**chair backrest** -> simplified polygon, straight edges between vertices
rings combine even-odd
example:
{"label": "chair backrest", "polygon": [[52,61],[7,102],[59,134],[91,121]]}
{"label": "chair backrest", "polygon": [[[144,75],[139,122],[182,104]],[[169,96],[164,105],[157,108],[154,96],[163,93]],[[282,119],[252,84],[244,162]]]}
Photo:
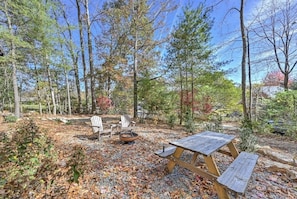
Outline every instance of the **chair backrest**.
{"label": "chair backrest", "polygon": [[125,128],[125,127],[129,127],[131,122],[131,120],[129,116],[127,115],[121,115],[121,126]]}
{"label": "chair backrest", "polygon": [[94,133],[100,132],[104,131],[103,130],[102,118],[98,116],[92,116],[91,119],[91,125]]}

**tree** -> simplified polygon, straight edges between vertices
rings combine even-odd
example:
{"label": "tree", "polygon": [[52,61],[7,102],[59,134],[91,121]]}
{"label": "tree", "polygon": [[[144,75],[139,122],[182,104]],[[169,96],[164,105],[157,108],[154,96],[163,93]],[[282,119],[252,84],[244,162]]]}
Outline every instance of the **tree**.
{"label": "tree", "polygon": [[267,47],[263,50],[271,52],[269,58],[274,61],[280,71],[284,76],[283,82],[284,90],[288,90],[289,84],[289,76],[297,65],[297,55],[296,44],[297,36],[296,32],[297,24],[297,12],[296,14],[297,5],[296,1],[290,0],[282,1],[278,1],[274,0],[269,2],[269,4],[265,4],[265,11],[257,18],[259,26],[255,28],[256,34],[267,43]]}
{"label": "tree", "polygon": [[[133,116],[137,118],[138,92],[138,84],[148,70],[153,71],[156,67],[160,53],[157,49],[163,45],[167,38],[156,36],[165,27],[164,18],[169,12],[176,8],[171,0],[161,1],[154,1],[150,2],[146,0],[115,0],[104,5],[106,5],[103,10],[105,16],[109,18],[102,18],[102,21],[104,21],[105,29],[104,35],[105,39],[98,42],[98,43],[103,42],[105,47],[106,47],[104,53],[101,52],[104,56],[103,72],[109,73],[117,66],[122,72],[122,77],[117,74],[118,80],[125,80],[127,86],[132,77],[133,87]],[[107,16],[107,10],[115,15],[109,14]],[[111,74],[107,76],[111,78]]]}
{"label": "tree", "polygon": [[[276,71],[268,73],[264,79],[265,80],[263,82],[265,86],[282,86],[284,82],[285,75],[280,71]],[[288,86],[290,86],[293,82],[293,81],[289,79],[288,82]]]}
{"label": "tree", "polygon": [[[17,56],[17,42],[19,38],[16,34],[13,29],[13,25],[14,25],[12,20],[13,16],[11,10],[12,5],[8,1],[4,1],[2,5],[4,9],[2,11],[4,12],[7,23],[6,21],[7,29],[6,36],[7,42],[9,46],[11,59],[10,64],[12,68],[13,90],[14,96],[14,105],[15,115],[18,119],[20,116],[20,107],[19,96],[17,80],[17,60],[16,62]],[[24,43],[20,43],[19,46],[25,45],[24,44]]]}
{"label": "tree", "polygon": [[[74,73],[76,85],[77,95],[78,101],[77,112],[81,114],[82,108],[81,90],[80,85],[79,71],[78,60],[79,56],[75,44],[74,40],[73,33],[74,26],[70,23],[67,15],[65,9],[65,7],[61,6],[61,11],[64,21],[66,24],[66,31],[62,31],[62,33],[61,33],[64,39],[64,42],[72,60],[73,69]],[[68,73],[69,73],[72,69],[69,71],[65,71],[67,74],[65,74],[67,81],[65,82],[68,82]],[[64,26],[63,25],[59,25],[61,26],[61,28],[62,30]],[[62,2],[60,2],[60,5],[62,5]],[[69,92],[68,88],[67,91],[68,92]]]}
{"label": "tree", "polygon": [[[5,0],[0,2],[0,11],[2,27],[0,37],[4,44],[4,48],[9,52],[4,61],[6,65],[12,67],[12,76],[15,112],[16,117],[20,117],[20,112],[19,91],[18,84],[20,81],[18,74],[21,70],[27,68],[30,59],[32,62],[32,57],[37,55],[41,52],[35,49],[45,47],[44,49],[50,49],[49,35],[48,33],[52,30],[51,27],[52,21],[49,15],[49,10],[52,5],[52,1],[47,1],[46,3],[38,1],[31,1],[27,0],[21,1],[20,0],[12,1]],[[40,61],[39,64],[43,64]]]}
{"label": "tree", "polygon": [[112,85],[119,84],[125,84],[125,80],[128,78],[123,78],[126,72],[127,68],[127,60],[126,55],[129,51],[127,43],[128,41],[128,20],[121,20],[127,15],[126,12],[127,12],[124,8],[126,5],[124,1],[113,1],[109,2],[105,2],[100,13],[98,22],[101,28],[101,33],[96,39],[96,44],[98,55],[102,60],[102,66],[97,70],[96,74],[99,81],[99,89],[100,95],[106,96],[111,99]]}
{"label": "tree", "polygon": [[87,32],[88,54],[89,60],[90,78],[91,96],[92,113],[94,113],[96,109],[96,105],[95,88],[94,69],[94,62],[93,47],[93,43],[91,33],[91,25],[89,13],[89,0],[84,0],[84,5],[86,13],[86,22],[87,20],[86,26]]}
{"label": "tree", "polygon": [[246,26],[245,28],[244,20],[244,0],[241,0],[240,11],[239,9],[240,17],[240,27],[241,31],[242,47],[242,52],[241,71],[241,77],[242,97],[242,102],[244,119],[247,120],[251,119],[249,118],[250,114],[249,114],[247,109],[246,90],[246,65],[247,49]]}
{"label": "tree", "polygon": [[[200,4],[196,9],[191,9],[190,5],[183,9],[183,15],[180,20],[173,33],[168,50],[168,55],[167,57],[168,65],[173,67],[172,68],[173,75],[178,74],[178,78],[175,77],[177,82],[179,82],[180,92],[180,123],[182,123],[184,111],[191,110],[191,115],[193,118],[194,106],[194,88],[195,78],[201,75],[205,71],[209,70],[208,65],[209,67],[208,61],[210,57],[211,51],[209,44],[211,38],[210,34],[210,30],[212,25],[212,21],[209,16],[210,12],[210,8],[205,8],[203,4]],[[189,102],[191,98],[191,102],[184,108],[183,106],[185,101]],[[184,95],[184,91],[186,94]],[[186,99],[182,98],[186,97]]]}
{"label": "tree", "polygon": [[81,56],[83,68],[83,72],[85,92],[86,104],[85,104],[87,111],[88,109],[89,104],[88,97],[89,99],[88,87],[87,70],[86,60],[85,55],[85,49],[84,36],[83,21],[83,17],[81,6],[80,4],[81,0],[76,0],[77,11],[77,15],[79,28],[80,44]]}

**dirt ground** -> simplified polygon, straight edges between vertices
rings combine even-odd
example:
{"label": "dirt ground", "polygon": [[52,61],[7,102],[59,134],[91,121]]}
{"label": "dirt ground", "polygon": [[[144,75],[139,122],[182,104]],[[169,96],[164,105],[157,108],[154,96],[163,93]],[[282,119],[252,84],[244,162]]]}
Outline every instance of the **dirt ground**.
{"label": "dirt ground", "polygon": [[[181,138],[188,135],[182,128],[178,127],[171,129],[166,125],[149,123],[143,124],[137,124],[134,130],[140,137],[132,144],[125,144],[120,141],[118,134],[111,137],[105,136],[99,141],[87,123],[89,115],[83,115],[79,116],[73,116],[74,120],[67,124],[57,121],[57,117],[49,116],[39,117],[35,117],[36,122],[54,142],[56,147],[60,152],[59,160],[57,163],[60,167],[64,167],[67,160],[67,156],[76,145],[84,146],[86,156],[86,169],[83,176],[80,180],[80,184],[72,183],[66,195],[62,196],[53,196],[52,198],[145,198],[158,198],[162,199],[177,198],[217,198],[216,192],[211,182],[187,170],[177,166],[170,175],[166,170],[168,160],[160,158],[153,153],[163,147],[163,145],[168,146],[169,141]],[[288,175],[288,172],[276,170],[267,170],[264,163],[268,159],[259,153],[260,157],[244,197],[245,198],[297,198],[297,180]],[[286,153],[296,154],[296,141],[288,139],[283,136],[273,135],[265,136],[263,135],[258,138],[259,145],[266,145],[272,148],[276,148]],[[221,154],[215,154],[218,166],[221,172],[225,170],[232,159]],[[103,116],[103,124],[109,124],[119,122],[119,116]],[[0,132],[6,132],[14,128],[14,124],[4,123],[1,120]],[[230,130],[227,128],[224,133],[234,134],[238,137],[238,133],[235,129]],[[199,158],[196,165],[204,168],[203,163],[203,159]],[[186,154],[181,158],[187,158],[190,154]],[[296,171],[296,167],[293,166],[289,168]],[[67,117],[62,117],[65,119],[71,119]]]}
{"label": "dirt ground", "polygon": [[[272,134],[258,135],[257,136],[257,144],[261,145],[262,146],[269,146],[273,148],[278,149],[285,152],[292,154],[297,155],[297,145],[296,140],[294,140],[291,138],[287,137],[283,135],[278,134],[274,134],[270,133]],[[223,128],[227,133],[232,134],[238,135],[238,125],[235,123],[226,123],[222,125],[226,127],[227,128]]]}

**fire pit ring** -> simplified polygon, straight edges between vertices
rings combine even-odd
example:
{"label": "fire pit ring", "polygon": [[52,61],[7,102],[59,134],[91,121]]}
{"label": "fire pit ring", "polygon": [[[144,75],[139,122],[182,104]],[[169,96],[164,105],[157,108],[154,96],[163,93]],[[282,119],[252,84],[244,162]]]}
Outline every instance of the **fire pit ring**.
{"label": "fire pit ring", "polygon": [[119,136],[120,140],[123,142],[132,142],[139,138],[139,137],[137,133],[130,131],[126,131],[128,132],[121,132]]}

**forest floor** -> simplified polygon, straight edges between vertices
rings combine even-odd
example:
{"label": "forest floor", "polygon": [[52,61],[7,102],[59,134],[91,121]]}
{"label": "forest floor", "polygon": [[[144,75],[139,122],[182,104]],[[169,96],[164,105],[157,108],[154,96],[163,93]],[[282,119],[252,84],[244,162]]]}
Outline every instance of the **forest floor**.
{"label": "forest floor", "polygon": [[[149,123],[137,124],[134,130],[140,137],[132,144],[125,144],[120,141],[118,134],[111,137],[105,136],[99,141],[92,131],[91,126],[85,123],[90,116],[84,115],[80,116],[72,116],[78,120],[72,120],[70,124],[59,122],[56,117],[51,116],[35,117],[34,119],[39,127],[51,138],[59,154],[57,165],[62,168],[65,167],[65,163],[72,151],[74,146],[82,146],[85,150],[85,167],[84,175],[79,179],[79,183],[74,183],[70,184],[64,179],[65,186],[69,187],[66,195],[52,195],[52,198],[119,198],[123,199],[134,198],[157,198],[161,199],[178,198],[217,198],[217,194],[212,183],[206,179],[201,177],[186,169],[176,166],[172,173],[169,174],[166,170],[168,160],[157,156],[153,153],[162,148],[163,145],[168,145],[169,141],[175,140],[189,135],[180,127],[175,127],[171,129],[166,125]],[[257,152],[260,156],[249,184],[244,198],[278,198],[283,199],[292,198],[297,198],[297,172],[296,165],[275,159],[267,155],[266,151],[282,154],[286,157],[296,157],[297,149],[296,141],[278,135],[271,134],[259,136],[258,143],[264,149]],[[225,170],[232,160],[232,159],[221,154],[215,154],[218,166],[221,172]],[[103,123],[111,123],[120,121],[118,116],[103,116]],[[0,132],[4,132],[14,128],[14,124],[1,122]],[[239,136],[238,132],[232,128],[229,131],[227,127],[223,133],[233,134]],[[203,158],[198,158],[197,165],[203,163]],[[278,164],[286,164],[285,169]],[[233,124],[228,124],[226,126],[233,126]],[[190,155],[186,153],[185,156]]]}

